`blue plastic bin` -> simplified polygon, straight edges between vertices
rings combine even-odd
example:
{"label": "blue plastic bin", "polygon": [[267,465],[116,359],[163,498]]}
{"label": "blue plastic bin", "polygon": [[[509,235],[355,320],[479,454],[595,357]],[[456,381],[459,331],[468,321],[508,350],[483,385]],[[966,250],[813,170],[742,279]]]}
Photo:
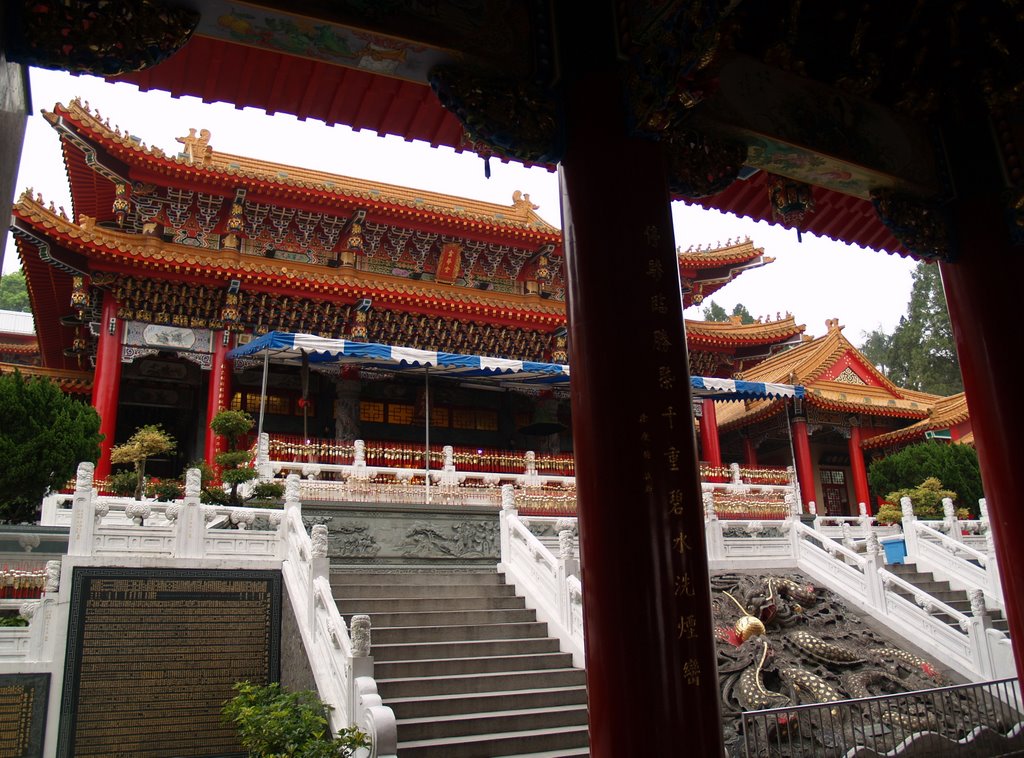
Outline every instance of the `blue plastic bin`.
{"label": "blue plastic bin", "polygon": [[883,548],[887,564],[901,564],[905,562],[906,554],[906,544],[903,536],[882,538],[879,541]]}

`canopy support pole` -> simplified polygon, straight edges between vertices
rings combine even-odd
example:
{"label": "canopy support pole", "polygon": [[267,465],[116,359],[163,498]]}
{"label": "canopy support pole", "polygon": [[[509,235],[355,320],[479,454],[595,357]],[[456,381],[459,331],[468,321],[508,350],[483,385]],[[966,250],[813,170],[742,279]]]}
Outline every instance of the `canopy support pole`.
{"label": "canopy support pole", "polygon": [[269,362],[269,347],[264,350],[264,360],[262,378],[260,407],[257,431],[257,440],[259,440],[263,431],[268,378]]}
{"label": "canopy support pole", "polygon": [[426,502],[428,505],[431,501],[430,482],[430,413],[429,374],[429,366],[425,366],[425,472],[426,470],[425,483]]}

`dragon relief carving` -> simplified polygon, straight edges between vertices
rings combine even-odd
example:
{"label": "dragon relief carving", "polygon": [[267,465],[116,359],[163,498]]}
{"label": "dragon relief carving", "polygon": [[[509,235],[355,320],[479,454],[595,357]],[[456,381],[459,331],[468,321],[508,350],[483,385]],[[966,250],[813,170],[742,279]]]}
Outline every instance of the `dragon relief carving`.
{"label": "dragon relief carving", "polygon": [[[862,623],[861,619],[829,591],[809,585],[800,577],[727,573],[712,577],[713,609],[724,730],[729,756],[744,756],[743,712],[922,690],[942,686],[943,679],[931,662],[893,645]],[[836,718],[820,720],[795,712],[768,720],[772,734],[758,734],[759,744],[772,743],[772,756],[833,755],[837,745],[858,744],[851,732],[857,724],[877,724],[870,734],[857,733],[861,744],[880,752],[891,750],[915,730],[951,727],[955,733],[955,724],[939,724],[944,719],[956,719],[957,708],[948,709],[950,716],[928,709],[925,701],[912,699],[898,710],[880,716],[877,704],[873,713],[865,708],[864,720]],[[998,728],[993,714],[979,713],[979,722]],[[765,730],[762,720],[754,728]],[[945,696],[961,697],[954,691]]]}
{"label": "dragon relief carving", "polygon": [[415,522],[408,530],[401,546],[404,556],[427,557],[479,558],[498,556],[498,527],[496,523],[477,521],[466,521],[453,524],[446,528],[429,522]]}

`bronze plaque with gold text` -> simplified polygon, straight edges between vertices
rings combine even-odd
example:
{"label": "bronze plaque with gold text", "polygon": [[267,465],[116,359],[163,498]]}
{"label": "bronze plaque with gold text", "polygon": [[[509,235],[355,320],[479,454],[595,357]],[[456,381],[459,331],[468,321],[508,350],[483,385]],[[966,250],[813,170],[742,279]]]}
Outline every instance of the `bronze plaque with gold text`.
{"label": "bronze plaque with gold text", "polygon": [[230,725],[221,722],[220,706],[233,695],[232,685],[241,680],[265,683],[279,679],[281,580],[279,571],[95,568],[75,567],[74,574],[57,755],[106,757],[245,756]]}
{"label": "bronze plaque with gold text", "polygon": [[50,675],[45,673],[35,674],[10,674],[0,675],[0,758],[38,758],[42,756],[45,731]]}

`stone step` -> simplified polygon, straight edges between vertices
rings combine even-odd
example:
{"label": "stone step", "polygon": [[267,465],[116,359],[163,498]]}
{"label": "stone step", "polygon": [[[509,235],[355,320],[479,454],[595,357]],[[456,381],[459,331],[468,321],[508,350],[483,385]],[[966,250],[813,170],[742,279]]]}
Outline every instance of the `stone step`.
{"label": "stone step", "polygon": [[543,622],[534,621],[505,624],[445,625],[438,626],[384,627],[372,628],[372,641],[385,644],[392,643],[433,642],[496,639],[504,639],[547,636],[547,625]]}
{"label": "stone step", "polygon": [[442,610],[386,613],[371,613],[371,628],[434,626],[463,626],[483,624],[499,624],[529,622],[536,621],[536,611],[529,609],[516,609],[466,610]]}
{"label": "stone step", "polygon": [[498,755],[509,756],[525,755],[540,750],[550,755],[572,755],[572,753],[558,751],[558,748],[580,749],[588,744],[588,730],[586,726],[529,730],[487,735],[448,738],[440,740],[400,741],[398,745],[398,754],[404,758],[493,758]]}
{"label": "stone step", "polygon": [[[380,597],[382,598],[354,598],[336,599],[336,603],[341,614],[346,616],[352,614],[370,614],[384,612],[409,612],[437,610],[439,606],[438,599],[433,597],[395,598]],[[467,610],[520,609],[525,608],[525,598],[513,596],[449,597],[443,601],[444,610]]]}
{"label": "stone step", "polygon": [[428,740],[507,732],[517,732],[551,728],[562,728],[587,724],[587,708],[584,704],[545,708],[459,714],[404,720],[398,721],[398,729],[403,742]]}
{"label": "stone step", "polygon": [[492,758],[573,758],[590,756],[590,752],[588,746],[575,749],[568,749],[553,751],[536,752],[526,753],[519,753],[512,755],[495,756]]}
{"label": "stone step", "polygon": [[390,584],[406,586],[413,585],[432,585],[436,586],[455,585],[463,586],[470,584],[488,586],[504,585],[504,576],[494,571],[481,571],[477,570],[461,572],[439,571],[381,572],[341,571],[334,569],[329,576],[332,586],[371,584]]}
{"label": "stone step", "polygon": [[397,677],[458,675],[494,672],[531,671],[572,667],[572,656],[568,653],[555,652],[551,653],[504,656],[492,656],[469,658],[448,658],[425,660],[375,662],[374,671],[375,677],[387,679]]}
{"label": "stone step", "polygon": [[542,688],[560,688],[585,685],[586,679],[584,670],[573,668],[566,668],[534,672],[507,672],[472,674],[457,676],[415,677],[388,679],[377,679],[380,694],[386,705],[393,698],[454,694],[504,692],[525,689],[530,690]]}
{"label": "stone step", "polygon": [[488,692],[395,698],[388,699],[387,703],[394,711],[397,719],[408,719],[482,711],[486,712],[572,705],[584,705],[588,702],[585,685],[573,686]]}
{"label": "stone step", "polygon": [[356,598],[432,598],[442,602],[445,598],[463,597],[492,597],[503,596],[508,597],[516,595],[512,585],[479,585],[473,584],[453,585],[353,584],[351,585],[332,585],[332,593],[336,600]]}
{"label": "stone step", "polygon": [[372,650],[374,659],[377,664],[390,661],[404,661],[428,659],[457,658],[467,658],[494,655],[524,655],[559,652],[559,644],[557,639],[545,637],[530,638],[483,640],[470,640],[458,642],[404,643],[380,644],[374,639]]}

